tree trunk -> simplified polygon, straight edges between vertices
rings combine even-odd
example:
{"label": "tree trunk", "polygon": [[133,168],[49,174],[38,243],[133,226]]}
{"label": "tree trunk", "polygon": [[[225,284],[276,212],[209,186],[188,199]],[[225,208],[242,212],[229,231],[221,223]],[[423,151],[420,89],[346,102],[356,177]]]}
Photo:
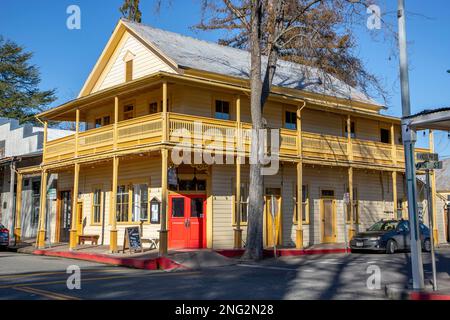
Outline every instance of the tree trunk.
{"label": "tree trunk", "polygon": [[253,130],[251,148],[251,157],[253,160],[250,165],[250,175],[248,216],[247,243],[246,249],[243,258],[245,259],[258,260],[263,258],[263,225],[264,193],[263,177],[261,174],[261,164],[258,156],[259,152],[263,147],[263,141],[260,141],[258,131],[263,128],[262,117],[263,106],[261,102],[262,88],[263,86],[261,76],[261,25],[262,7],[261,0],[252,0],[251,25],[250,40],[251,38],[251,71],[250,76],[251,98],[250,104]]}

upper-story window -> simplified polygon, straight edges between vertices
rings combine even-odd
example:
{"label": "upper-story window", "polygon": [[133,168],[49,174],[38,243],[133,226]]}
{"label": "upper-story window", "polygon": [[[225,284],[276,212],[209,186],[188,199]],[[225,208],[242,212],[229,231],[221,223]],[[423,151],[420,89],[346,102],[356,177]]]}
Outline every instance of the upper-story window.
{"label": "upper-story window", "polygon": [[126,120],[134,118],[134,105],[130,104],[126,105],[124,107],[123,119]]}
{"label": "upper-story window", "polygon": [[390,143],[390,130],[381,128],[380,131],[380,141],[383,143]]}
{"label": "upper-story window", "polygon": [[128,60],[130,61],[126,61],[125,66],[125,81],[127,82],[133,80],[133,60]]}
{"label": "upper-story window", "polygon": [[95,119],[94,128],[97,128],[108,125],[111,123],[110,118],[110,116],[104,116]]}
{"label": "upper-story window", "polygon": [[[350,126],[351,128],[350,133],[350,137],[353,138],[357,137],[356,136],[355,131],[355,122],[353,121],[352,120]],[[346,121],[345,124],[345,136],[348,137],[348,126]]]}
{"label": "upper-story window", "polygon": [[158,106],[158,102],[151,102],[149,105],[149,114],[151,114],[158,113],[159,109]]}
{"label": "upper-story window", "polygon": [[230,104],[228,101],[220,100],[215,100],[215,118],[220,119],[226,120],[230,120]]}
{"label": "upper-story window", "polygon": [[284,126],[287,130],[288,129],[296,130],[297,126],[296,121],[297,121],[296,112],[288,111],[286,111],[285,114],[285,121]]}

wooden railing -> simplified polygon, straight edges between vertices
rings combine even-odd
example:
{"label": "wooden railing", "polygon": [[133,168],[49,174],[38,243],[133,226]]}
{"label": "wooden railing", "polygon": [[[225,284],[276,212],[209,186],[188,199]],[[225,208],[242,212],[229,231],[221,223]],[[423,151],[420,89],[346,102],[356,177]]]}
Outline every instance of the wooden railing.
{"label": "wooden railing", "polygon": [[[87,156],[153,145],[163,142],[163,115],[159,113],[119,122],[117,126],[117,138],[115,142],[114,124],[107,126],[79,133],[77,147],[75,135],[62,138],[47,143],[44,162],[51,162],[65,160],[76,157]],[[252,132],[250,123],[240,123],[239,128],[236,122],[182,114],[169,113],[167,118],[168,136],[169,143],[176,144],[184,144],[201,148],[210,148],[224,150],[228,152],[236,150],[240,139],[243,152],[250,153]],[[404,166],[404,155],[402,146],[397,144],[393,150],[392,145],[373,141],[351,139],[351,147],[348,138],[307,132],[302,132],[302,158],[314,161],[337,161],[345,162],[351,160],[356,163],[371,165],[393,165]],[[297,131],[281,128],[279,132],[280,143],[279,156],[295,158],[299,156],[297,148]],[[351,149],[353,156],[348,155]],[[417,152],[427,152],[421,149]],[[393,160],[396,156],[396,164]]]}

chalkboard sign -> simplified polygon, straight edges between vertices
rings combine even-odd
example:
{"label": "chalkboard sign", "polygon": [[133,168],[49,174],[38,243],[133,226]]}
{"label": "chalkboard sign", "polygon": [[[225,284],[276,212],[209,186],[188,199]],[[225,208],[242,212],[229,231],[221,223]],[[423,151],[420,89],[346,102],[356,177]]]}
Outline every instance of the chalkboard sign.
{"label": "chalkboard sign", "polygon": [[130,252],[139,250],[143,253],[143,249],[141,241],[140,229],[137,225],[136,227],[127,227],[125,230],[124,243],[123,250],[125,253],[125,250],[129,248]]}

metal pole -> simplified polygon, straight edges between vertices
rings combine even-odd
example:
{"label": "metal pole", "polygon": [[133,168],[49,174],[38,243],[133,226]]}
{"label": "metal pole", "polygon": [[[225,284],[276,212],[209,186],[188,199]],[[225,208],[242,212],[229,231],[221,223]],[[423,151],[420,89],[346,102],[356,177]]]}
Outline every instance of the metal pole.
{"label": "metal pole", "polygon": [[[410,129],[405,121],[402,121],[402,135],[404,147],[406,174],[407,188],[408,210],[411,227],[411,261],[413,281],[413,288],[416,290],[422,290],[424,287],[424,280],[422,259],[421,250],[421,243],[419,235],[419,226],[417,214],[417,203],[415,165],[414,163],[415,159],[414,145],[416,141],[416,132]],[[411,113],[410,102],[408,64],[406,41],[406,25],[404,0],[398,0],[399,49],[400,53],[400,70],[401,86],[402,108],[402,116],[407,118]]]}
{"label": "metal pole", "polygon": [[427,169],[426,171],[427,203],[428,210],[429,226],[430,231],[431,253],[432,268],[433,278],[433,290],[436,291],[438,290],[437,287],[436,266],[435,255],[434,245],[433,224],[433,219],[432,215],[433,211],[433,204],[431,192],[430,175],[430,170]]}

